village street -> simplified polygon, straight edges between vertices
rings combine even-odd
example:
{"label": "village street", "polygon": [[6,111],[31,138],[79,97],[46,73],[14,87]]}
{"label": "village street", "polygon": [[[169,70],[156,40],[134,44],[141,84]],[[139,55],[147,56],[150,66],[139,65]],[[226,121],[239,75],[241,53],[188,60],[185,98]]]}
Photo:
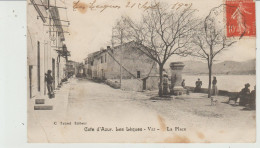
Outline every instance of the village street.
{"label": "village street", "polygon": [[[254,11],[245,10],[240,14],[238,10],[247,9],[242,7],[242,2],[232,2],[232,8],[219,0],[212,2],[207,1],[194,3],[190,0],[184,2],[162,1],[114,2],[92,0],[88,2],[68,1],[29,0],[27,4],[27,27],[21,27],[26,30],[27,46],[27,65],[26,69],[27,79],[27,133],[29,143],[80,143],[91,142],[104,143],[108,142],[119,143],[195,143],[255,142],[256,136],[256,111],[248,108],[255,108],[256,63],[255,48],[255,18]],[[240,100],[239,104],[245,106],[237,106],[233,100]],[[251,18],[245,23],[242,15]],[[253,0],[250,4],[250,8],[255,8]],[[212,94],[213,98],[208,98],[207,91]],[[190,94],[186,95],[186,88],[190,89]],[[215,100],[216,104],[212,105],[211,99]],[[240,40],[244,36],[251,37]],[[163,86],[163,91],[158,92]],[[230,103],[228,96],[232,99]],[[11,14],[15,14],[13,9]],[[169,94],[167,89],[171,89]]]}
{"label": "village street", "polygon": [[[64,86],[61,90],[57,91],[56,98],[54,98],[54,110],[50,111],[35,111],[28,114],[28,120],[32,120],[29,127],[35,127],[35,130],[30,130],[38,133],[39,140],[45,137],[47,142],[81,142],[85,141],[94,142],[145,142],[154,141],[155,137],[157,142],[191,142],[195,141],[206,142],[227,142],[231,139],[237,139],[237,141],[245,140],[245,142],[249,142],[255,134],[255,111],[242,111],[243,107],[236,107],[222,102],[228,101],[226,97],[218,97],[219,103],[215,106],[210,106],[210,100],[206,98],[206,94],[196,94],[186,95],[178,97],[174,97],[170,100],[151,100],[151,96],[155,96],[157,92],[143,92],[125,91],[118,89],[114,89],[103,83],[98,83],[85,79],[78,80],[73,78],[69,83]],[[112,131],[107,131],[99,132],[95,130],[99,127],[112,128]],[[142,132],[134,131],[126,131],[126,128],[142,128]],[[27,136],[29,140],[37,141],[37,137],[30,137],[30,131]],[[124,131],[116,131],[116,128],[124,128]],[[151,131],[149,127],[155,128],[155,131]],[[67,99],[64,95],[66,91],[68,95]],[[119,137],[126,141],[118,141]],[[82,122],[76,125],[75,122]],[[95,131],[89,131],[93,128]],[[172,128],[173,131],[168,131]]]}

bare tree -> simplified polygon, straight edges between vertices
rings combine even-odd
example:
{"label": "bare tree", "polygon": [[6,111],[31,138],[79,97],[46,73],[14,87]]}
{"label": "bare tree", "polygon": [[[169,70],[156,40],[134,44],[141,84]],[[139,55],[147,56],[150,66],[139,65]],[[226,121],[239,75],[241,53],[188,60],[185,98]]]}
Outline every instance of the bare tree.
{"label": "bare tree", "polygon": [[140,22],[141,23],[135,23],[132,19],[126,17],[124,20],[128,27],[127,32],[130,37],[135,39],[138,43],[146,46],[148,48],[138,48],[143,46],[137,46],[138,49],[153,60],[159,65],[159,73],[160,77],[159,86],[159,96],[162,96],[162,84],[163,72],[164,66],[167,60],[173,55],[187,56],[187,55],[191,54],[191,50],[188,47],[193,35],[195,26],[198,25],[197,20],[194,16],[195,10],[191,9],[190,7],[176,10],[168,8],[166,5],[161,4],[145,12]]}
{"label": "bare tree", "polygon": [[[232,37],[227,37],[226,34],[226,23],[224,19],[223,21],[223,10],[226,10],[227,5],[220,5],[220,6],[213,8],[205,19],[206,20],[202,21],[200,26],[198,26],[196,35],[194,37],[191,46],[195,48],[194,52],[191,55],[207,61],[209,81],[208,86],[208,98],[212,97],[211,96],[211,80],[212,74],[213,64],[215,57],[225,50],[232,46],[233,44],[237,42],[236,38]],[[240,37],[241,39],[243,35],[245,31],[245,30],[244,30]]]}
{"label": "bare tree", "polygon": [[[116,23],[112,29],[112,36],[111,40],[112,48],[115,46],[124,44],[125,43],[129,41],[131,37],[131,34],[129,34],[129,29],[130,29],[127,23],[126,24],[126,20],[125,17],[122,16]],[[123,56],[122,50],[120,50],[121,54],[121,56],[118,63],[119,63],[120,67],[120,88],[122,85],[122,68],[123,70],[122,63],[123,59],[122,58],[122,54]]]}
{"label": "bare tree", "polygon": [[127,24],[127,19],[125,18],[128,18],[123,16],[117,21],[116,22],[112,29],[112,37],[111,41],[112,47],[119,45],[123,45],[122,44],[127,42],[133,40],[133,37],[131,33],[130,34],[131,30],[131,27],[130,29],[128,22]]}

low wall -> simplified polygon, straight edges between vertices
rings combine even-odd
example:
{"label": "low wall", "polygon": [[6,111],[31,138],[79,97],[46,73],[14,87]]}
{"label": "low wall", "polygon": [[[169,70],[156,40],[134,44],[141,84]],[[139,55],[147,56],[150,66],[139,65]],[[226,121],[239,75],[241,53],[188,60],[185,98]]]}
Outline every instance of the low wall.
{"label": "low wall", "polygon": [[146,90],[158,90],[158,87],[159,77],[149,77],[146,81]]}
{"label": "low wall", "polygon": [[[218,90],[218,95],[221,96],[225,96],[232,97],[237,96],[238,92],[231,92],[224,90]],[[201,92],[199,93],[208,93],[208,89],[206,88],[201,88]],[[193,91],[194,92],[195,87],[192,87],[188,86],[186,87],[190,90],[188,91]]]}
{"label": "low wall", "polygon": [[105,83],[110,86],[116,89],[120,89],[120,83],[116,81],[112,80],[105,80]]}
{"label": "low wall", "polygon": [[[122,90],[133,91],[143,91],[143,80],[139,79],[122,79],[121,88]],[[146,79],[146,90],[154,90],[158,89],[158,77],[148,77],[150,78]],[[118,79],[109,79],[105,81],[105,83],[114,88],[120,88],[120,80]]]}
{"label": "low wall", "polygon": [[[133,79],[122,79],[122,84],[121,88],[122,90],[135,91],[142,91],[143,89],[143,82],[141,80]],[[116,89],[120,89],[120,80],[116,79],[109,79],[105,81],[106,84]],[[239,92],[231,92],[224,90],[218,90],[218,95],[220,96],[224,96],[233,97],[237,96]],[[208,93],[208,89],[206,88],[201,88],[201,92],[199,93]],[[185,87],[189,89],[189,91],[195,92],[194,91],[195,87],[186,86],[188,87]],[[156,86],[154,87],[158,89],[158,87]],[[154,90],[153,88],[152,90]]]}
{"label": "low wall", "polygon": [[143,84],[142,80],[134,79],[124,79],[122,80],[122,84],[121,88],[122,90],[133,91],[142,91]]}
{"label": "low wall", "polygon": [[[122,90],[135,91],[142,91],[142,86],[143,82],[141,80],[133,79],[122,79],[121,88]],[[106,84],[114,88],[119,89],[120,89],[120,80],[116,79],[109,79],[105,81]]]}

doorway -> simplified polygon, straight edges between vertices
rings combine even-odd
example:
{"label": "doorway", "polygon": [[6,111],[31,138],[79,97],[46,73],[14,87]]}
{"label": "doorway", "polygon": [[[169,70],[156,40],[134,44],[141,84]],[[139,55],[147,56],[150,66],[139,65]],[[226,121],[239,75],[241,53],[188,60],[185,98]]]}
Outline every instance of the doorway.
{"label": "doorway", "polygon": [[105,74],[104,69],[101,69],[101,79],[104,80],[105,80]]}
{"label": "doorway", "polygon": [[57,63],[56,61],[57,69],[57,83],[59,86],[60,82],[60,69],[59,65],[60,61],[60,54],[57,58]]}
{"label": "doorway", "polygon": [[142,79],[143,81],[143,90],[146,90],[146,82],[147,78]]}
{"label": "doorway", "polygon": [[32,72],[33,66],[31,65],[29,65],[29,97],[32,98]]}

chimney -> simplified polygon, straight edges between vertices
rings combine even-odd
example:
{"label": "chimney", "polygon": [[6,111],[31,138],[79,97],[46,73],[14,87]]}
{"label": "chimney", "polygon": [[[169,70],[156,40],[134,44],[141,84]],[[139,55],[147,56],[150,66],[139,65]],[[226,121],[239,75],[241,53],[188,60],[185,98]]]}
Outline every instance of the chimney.
{"label": "chimney", "polygon": [[100,52],[104,51],[104,48],[102,46],[100,49]]}

